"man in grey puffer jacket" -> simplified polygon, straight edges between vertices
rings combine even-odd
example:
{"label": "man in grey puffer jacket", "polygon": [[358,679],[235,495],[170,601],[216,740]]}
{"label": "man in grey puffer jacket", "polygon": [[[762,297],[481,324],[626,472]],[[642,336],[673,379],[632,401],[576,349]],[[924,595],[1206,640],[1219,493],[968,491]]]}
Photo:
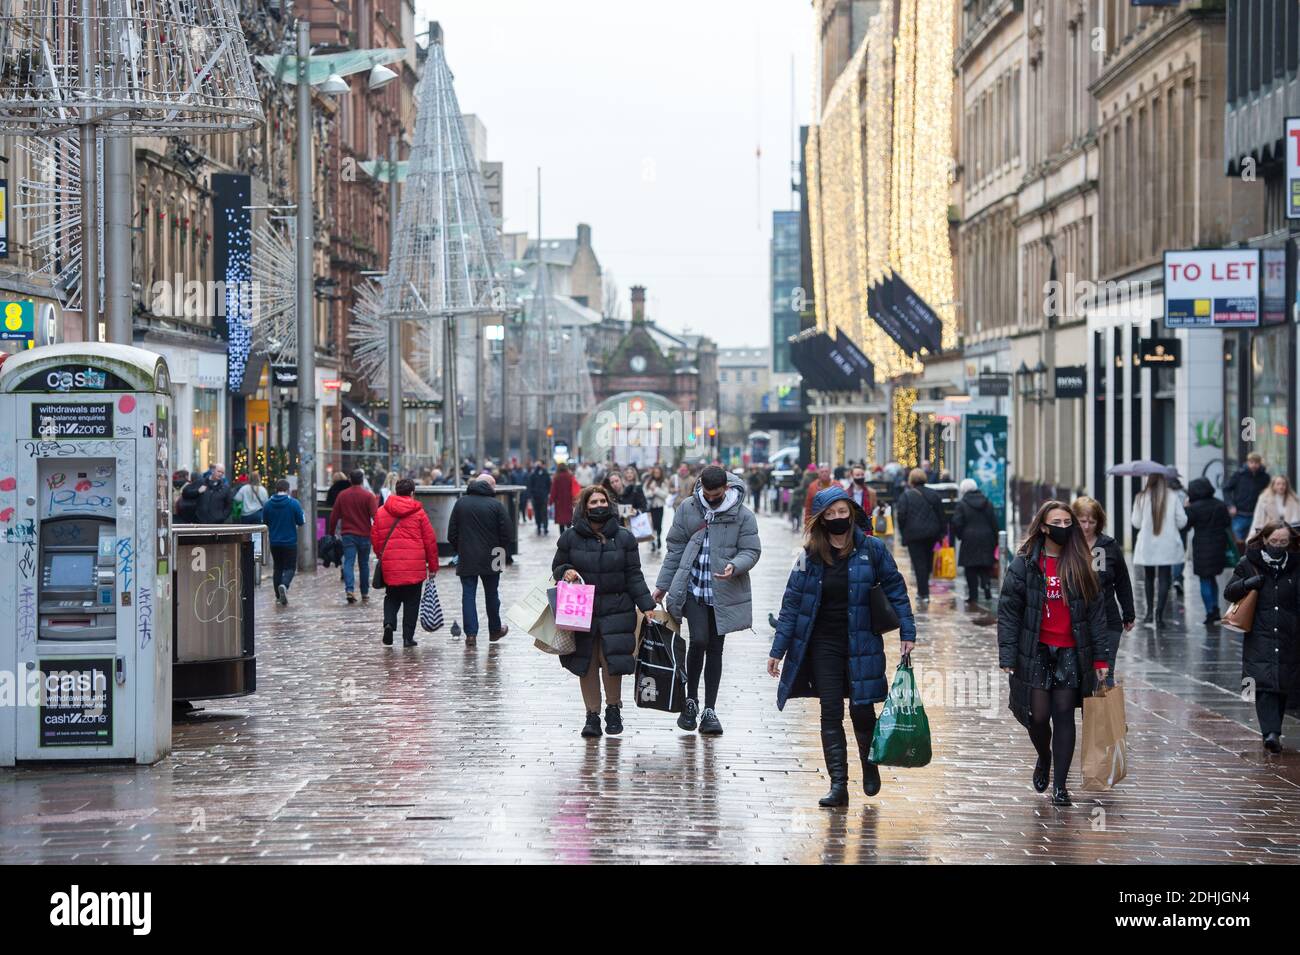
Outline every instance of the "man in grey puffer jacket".
{"label": "man in grey puffer jacket", "polygon": [[[721,676],[724,637],[727,633],[752,628],[752,606],[749,573],[760,557],[761,547],[755,515],[744,503],[747,488],[739,476],[731,475],[717,465],[703,468],[692,495],[677,505],[667,539],[667,549],[653,595],[656,601],[666,600],[666,607],[673,616],[687,621],[690,643],[687,665],[689,682],[688,698],[677,725],[684,730],[695,731],[698,719],[700,734],[721,736],[723,729],[714,709]],[[698,690],[701,671],[705,681],[705,707],[700,712]]]}

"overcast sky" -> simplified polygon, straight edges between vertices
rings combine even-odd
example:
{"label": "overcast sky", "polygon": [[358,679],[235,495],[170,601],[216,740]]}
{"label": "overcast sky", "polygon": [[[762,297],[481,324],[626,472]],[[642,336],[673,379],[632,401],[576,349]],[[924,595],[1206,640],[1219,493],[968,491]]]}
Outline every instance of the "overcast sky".
{"label": "overcast sky", "polygon": [[809,0],[485,0],[416,0],[417,19],[440,21],[462,111],[478,115],[487,128],[487,159],[504,162],[505,230],[536,232],[536,169],[543,168],[543,231],[548,239],[573,236],[579,221],[591,224],[595,251],[605,271],[614,275],[626,304],[630,285],[646,285],[649,316],[669,330],[707,333],[724,346],[770,344],[769,246],[772,210],[792,208],[790,165],[795,141],[792,124],[808,123],[812,20]]}

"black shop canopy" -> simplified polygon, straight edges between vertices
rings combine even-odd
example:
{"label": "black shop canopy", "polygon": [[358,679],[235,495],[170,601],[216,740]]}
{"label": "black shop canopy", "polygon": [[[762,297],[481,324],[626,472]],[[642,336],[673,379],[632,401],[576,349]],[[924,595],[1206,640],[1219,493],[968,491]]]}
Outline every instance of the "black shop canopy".
{"label": "black shop canopy", "polygon": [[914,357],[923,350],[930,354],[938,354],[941,350],[942,327],[940,319],[931,307],[901,277],[889,272],[881,282],[872,284],[868,290],[868,311],[870,316],[889,337],[909,356]]}
{"label": "black shop canopy", "polygon": [[789,338],[791,361],[803,377],[803,387],[823,392],[858,391],[864,384],[874,389],[874,366],[849,338],[838,330],[834,339],[821,330],[809,329]]}

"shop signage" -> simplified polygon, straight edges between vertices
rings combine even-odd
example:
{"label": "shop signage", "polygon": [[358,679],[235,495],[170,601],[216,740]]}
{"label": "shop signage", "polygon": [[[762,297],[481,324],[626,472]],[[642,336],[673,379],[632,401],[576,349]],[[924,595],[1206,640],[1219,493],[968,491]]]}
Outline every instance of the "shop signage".
{"label": "shop signage", "polygon": [[1288,219],[1300,219],[1300,117],[1290,117],[1285,120],[1284,148],[1286,157],[1285,172],[1285,181],[1286,215]]}
{"label": "shop signage", "polygon": [[1287,253],[1285,248],[1262,249],[1262,280],[1261,325],[1283,324],[1286,320],[1286,263]]}
{"label": "shop signage", "polygon": [[113,407],[111,403],[100,402],[72,403],[38,403],[31,406],[32,426],[31,437],[51,441],[66,437],[100,439],[113,437]]}
{"label": "shop signage", "polygon": [[1170,329],[1208,327],[1234,328],[1258,326],[1260,321],[1261,252],[1257,249],[1227,249],[1223,250],[1166,251],[1164,257],[1165,297],[1165,327]]}
{"label": "shop signage", "polygon": [[981,373],[978,377],[976,384],[978,394],[983,397],[1005,397],[1010,395],[1010,376],[1004,373]]}
{"label": "shop signage", "polygon": [[60,393],[83,391],[135,391],[134,387],[113,372],[84,364],[80,365],[67,365],[44,369],[21,382],[13,390],[17,392]]}
{"label": "shop signage", "polygon": [[1082,398],[1086,397],[1087,371],[1086,366],[1056,366],[1054,373],[1055,389],[1054,394],[1057,399],[1071,399]]}
{"label": "shop signage", "polygon": [[1181,342],[1175,338],[1152,338],[1140,340],[1139,346],[1138,364],[1143,366],[1175,368],[1181,367]]}
{"label": "shop signage", "polygon": [[0,259],[7,259],[9,255],[8,244],[8,190],[7,179],[0,179]]}
{"label": "shop signage", "polygon": [[296,365],[272,364],[271,369],[273,383],[276,387],[285,388],[295,388],[298,384],[298,369]]}
{"label": "shop signage", "polygon": [[35,338],[35,306],[33,301],[0,301],[0,341],[24,341],[30,348]]}
{"label": "shop signage", "polygon": [[41,685],[39,699],[39,746],[111,746],[113,742],[113,708],[114,662],[113,658],[97,659],[54,658],[40,661]]}

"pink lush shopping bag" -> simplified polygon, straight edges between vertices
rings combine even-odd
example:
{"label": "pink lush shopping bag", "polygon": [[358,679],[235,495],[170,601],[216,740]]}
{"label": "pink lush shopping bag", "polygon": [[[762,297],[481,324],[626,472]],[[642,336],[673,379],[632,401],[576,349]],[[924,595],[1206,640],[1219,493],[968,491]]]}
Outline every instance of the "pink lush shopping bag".
{"label": "pink lush shopping bag", "polygon": [[593,615],[595,587],[591,585],[570,583],[561,580],[557,585],[555,616],[556,627],[585,632],[590,631]]}

